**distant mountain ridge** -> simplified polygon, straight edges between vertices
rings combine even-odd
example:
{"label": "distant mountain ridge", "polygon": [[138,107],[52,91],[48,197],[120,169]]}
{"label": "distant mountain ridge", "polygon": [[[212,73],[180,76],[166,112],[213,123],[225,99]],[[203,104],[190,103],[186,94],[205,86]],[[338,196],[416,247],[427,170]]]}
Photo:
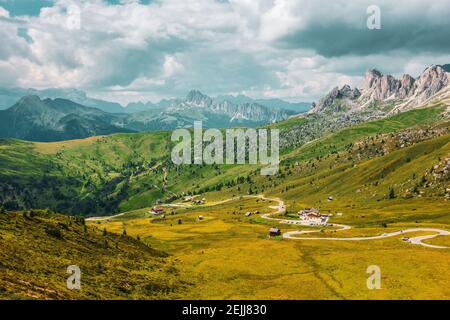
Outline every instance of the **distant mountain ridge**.
{"label": "distant mountain ridge", "polygon": [[[11,88],[4,88],[0,87],[0,111],[9,108],[23,97],[29,95],[36,95],[43,99],[48,98],[54,99],[58,98],[70,100],[77,103],[85,106],[97,108],[108,113],[132,113],[165,109],[174,103],[178,103],[184,100],[183,98],[162,99],[158,102],[142,101],[131,102],[124,106],[119,103],[89,97],[84,91],[76,89],[66,89],[54,88],[38,90],[37,89]],[[284,109],[294,111],[298,113],[306,112],[311,104],[306,102],[292,103],[279,99],[255,99],[242,95],[233,96],[231,95],[223,95],[214,98],[214,102],[219,102],[228,101],[234,104],[254,103],[262,105],[269,108]]]}
{"label": "distant mountain ridge", "polygon": [[275,98],[261,99],[254,99],[244,95],[235,95],[237,96],[229,95],[220,95],[213,99],[218,102],[228,101],[236,104],[249,103],[255,103],[271,108],[284,109],[294,111],[297,113],[302,113],[308,111],[311,104],[310,102],[300,102],[294,103],[279,99]]}
{"label": "distant mountain ridge", "polygon": [[[5,110],[0,110],[0,138],[15,138],[36,141],[52,141],[85,138],[91,136],[125,132],[168,130],[186,127],[192,127],[195,121],[202,120],[204,127],[217,128],[225,128],[235,126],[253,127],[283,120],[296,113],[288,110],[268,108],[255,103],[234,104],[227,101],[217,103],[211,98],[196,90],[192,90],[185,99],[167,100],[158,105],[152,105],[150,110],[132,113],[109,113],[99,109],[85,106],[67,99],[58,98],[54,99],[47,98],[43,99],[36,95],[25,96],[11,107]],[[137,110],[146,108],[146,106],[138,105],[132,106]]]}
{"label": "distant mountain ridge", "polygon": [[261,123],[271,123],[286,119],[291,115],[295,114],[293,111],[281,109],[276,109],[267,107],[254,102],[234,103],[227,100],[216,100],[204,94],[197,90],[191,90],[184,101],[172,103],[168,108],[168,111],[174,112],[194,108],[205,109],[213,112],[227,114],[230,118],[230,122],[247,121]]}
{"label": "distant mountain ridge", "polygon": [[192,127],[194,122],[201,120],[204,127],[215,128],[224,128],[238,126],[255,127],[253,126],[262,125],[284,120],[296,113],[292,111],[280,109],[273,109],[254,103],[249,103],[235,104],[228,101],[219,102],[197,90],[191,90],[184,99],[175,99],[165,101],[167,105],[151,111],[146,111],[130,114],[125,120],[123,126],[138,131],[161,130],[171,130],[177,128]]}
{"label": "distant mountain ridge", "polygon": [[126,132],[132,132],[132,130],[123,128],[113,123],[120,122],[113,114],[109,114],[98,109],[87,107],[65,99],[45,99],[41,100],[38,96],[31,95],[24,97],[9,109],[0,111],[0,137],[14,138],[37,141],[49,141],[64,140],[84,138],[97,135],[105,135],[113,133]]}
{"label": "distant mountain ridge", "polygon": [[39,90],[30,88],[31,89],[15,88],[0,88],[0,111],[10,107],[20,100],[22,97],[32,95],[38,96],[42,99],[50,98],[51,99],[66,99],[88,107],[96,108],[109,113],[122,113],[127,111],[119,103],[102,100],[88,97],[84,91],[73,89],[60,89],[56,88]]}

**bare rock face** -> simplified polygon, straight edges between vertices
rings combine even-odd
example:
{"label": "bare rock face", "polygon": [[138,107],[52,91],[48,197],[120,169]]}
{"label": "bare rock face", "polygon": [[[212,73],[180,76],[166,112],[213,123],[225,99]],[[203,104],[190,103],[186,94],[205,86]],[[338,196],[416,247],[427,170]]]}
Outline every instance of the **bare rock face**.
{"label": "bare rock face", "polygon": [[374,92],[374,98],[378,100],[384,100],[392,96],[396,96],[400,86],[399,81],[392,76],[390,75],[385,75],[380,78],[380,80],[377,84],[376,89]]}
{"label": "bare rock face", "polygon": [[396,79],[390,75],[384,75],[376,69],[367,71],[361,86],[363,91],[363,95],[370,98],[374,100],[384,100],[392,96],[396,96],[397,93],[400,87],[400,81]]}
{"label": "bare rock face", "polygon": [[352,89],[349,85],[344,85],[339,91],[339,92],[342,98],[343,97],[353,99],[355,99],[359,97],[361,95],[360,91],[356,88]]}
{"label": "bare rock face", "polygon": [[440,66],[433,65],[427,68],[417,79],[415,83],[415,94],[422,97],[422,100],[426,99],[430,97],[439,91],[444,87],[449,84],[449,76],[447,72]]}
{"label": "bare rock face", "polygon": [[403,75],[399,80],[390,75],[384,75],[375,69],[367,71],[361,84],[361,88],[363,92],[363,96],[373,100],[385,100],[389,98],[400,98],[417,97],[419,102],[424,101],[439,91],[444,87],[449,84],[449,76],[445,69],[437,65],[433,65],[429,67],[416,79],[407,74]]}
{"label": "bare rock face", "polygon": [[413,93],[415,83],[415,79],[411,76],[407,74],[404,74],[400,79],[400,87],[397,96],[401,98],[405,98],[409,96],[412,91]]}
{"label": "bare rock face", "polygon": [[[320,100],[318,104],[314,103],[311,106],[311,112],[321,112],[325,110],[329,110],[334,105],[335,101],[343,99],[346,100],[352,100],[357,98],[361,95],[360,91],[356,88],[352,89],[349,85],[344,85],[340,90],[337,86],[333,90]],[[335,110],[333,111],[339,111],[339,106],[334,106]]]}
{"label": "bare rock face", "polygon": [[367,71],[361,84],[361,88],[362,90],[366,90],[370,89],[377,80],[382,77],[382,73],[376,69],[372,69]]}
{"label": "bare rock face", "polygon": [[440,91],[444,88],[450,88],[450,73],[445,70],[450,70],[450,67],[445,68],[438,65],[432,65],[424,70],[424,71],[419,77],[415,78],[407,74],[402,75],[399,80],[391,75],[384,75],[376,69],[368,70],[365,75],[359,89],[345,85],[341,88],[336,87],[317,103],[312,103],[310,112],[315,113],[321,113],[325,111],[337,112],[342,111],[357,111],[371,105],[369,102],[377,101],[386,102],[394,101],[402,110],[420,105]]}

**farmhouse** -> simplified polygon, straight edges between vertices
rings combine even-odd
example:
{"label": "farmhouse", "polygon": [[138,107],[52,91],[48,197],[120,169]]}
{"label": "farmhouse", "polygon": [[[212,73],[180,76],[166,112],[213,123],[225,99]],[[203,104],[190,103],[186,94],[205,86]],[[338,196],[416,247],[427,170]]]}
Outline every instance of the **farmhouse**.
{"label": "farmhouse", "polygon": [[319,210],[315,208],[305,208],[305,209],[298,212],[299,216],[301,220],[316,224],[323,224],[327,223],[329,216],[330,215],[327,215],[321,214]]}
{"label": "farmhouse", "polygon": [[304,220],[308,220],[320,218],[321,216],[321,215],[318,209],[314,208],[305,208],[305,209],[298,212],[300,219]]}
{"label": "farmhouse", "polygon": [[153,207],[149,212],[150,214],[157,215],[161,215],[165,214],[165,212],[164,208],[158,207]]}

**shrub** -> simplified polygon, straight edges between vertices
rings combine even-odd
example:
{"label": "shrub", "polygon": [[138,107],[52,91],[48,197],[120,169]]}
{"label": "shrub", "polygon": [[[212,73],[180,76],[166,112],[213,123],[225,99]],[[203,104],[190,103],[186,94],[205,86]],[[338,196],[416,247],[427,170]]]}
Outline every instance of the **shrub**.
{"label": "shrub", "polygon": [[58,228],[54,227],[47,227],[45,231],[48,235],[53,237],[57,239],[62,239],[63,237],[63,236],[61,232]]}
{"label": "shrub", "polygon": [[395,192],[393,188],[391,188],[389,192],[388,198],[390,199],[394,199],[395,197]]}

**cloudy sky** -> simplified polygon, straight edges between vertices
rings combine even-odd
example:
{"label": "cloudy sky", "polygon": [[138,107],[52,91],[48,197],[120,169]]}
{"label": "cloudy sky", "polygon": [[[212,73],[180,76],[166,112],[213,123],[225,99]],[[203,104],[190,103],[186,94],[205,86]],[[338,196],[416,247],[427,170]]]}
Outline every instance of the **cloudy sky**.
{"label": "cloudy sky", "polygon": [[[0,0],[0,86],[44,88],[54,87],[83,89],[93,96],[121,102],[155,100],[171,97],[182,97],[192,88],[198,89],[210,95],[242,93],[256,98],[277,97],[292,101],[314,101],[335,86],[345,84],[358,85],[365,70],[376,67],[383,72],[398,75],[406,72],[416,77],[427,65],[450,63],[450,0],[383,0],[359,1],[339,0],[159,0]],[[369,16],[366,11],[369,5],[377,5],[381,11],[381,30],[369,30],[366,23]]]}

